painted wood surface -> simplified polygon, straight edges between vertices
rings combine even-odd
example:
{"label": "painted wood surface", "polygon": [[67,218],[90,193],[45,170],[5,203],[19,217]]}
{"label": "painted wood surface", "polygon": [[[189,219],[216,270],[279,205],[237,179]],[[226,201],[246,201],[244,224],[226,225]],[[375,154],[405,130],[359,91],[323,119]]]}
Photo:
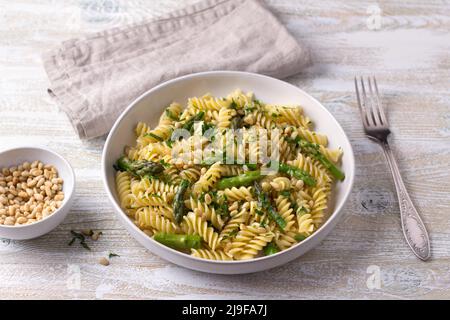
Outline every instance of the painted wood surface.
{"label": "painted wood surface", "polygon": [[[89,299],[102,298],[145,299],[198,298],[202,299],[261,298],[373,299],[388,298],[450,298],[450,93],[450,3],[442,1],[366,1],[274,1],[267,1],[268,5],[298,40],[310,46],[314,62],[305,72],[287,80],[312,94],[334,114],[349,136],[355,151],[357,164],[355,187],[345,208],[345,216],[322,244],[302,257],[284,266],[265,272],[241,276],[223,276],[199,273],[175,266],[148,252],[127,233],[116,218],[104,192],[100,176],[100,159],[104,138],[85,142],[78,139],[65,116],[46,93],[48,82],[40,60],[41,52],[63,40],[91,32],[155,17],[195,1],[92,0],[64,1],[0,0],[0,148],[25,144],[45,145],[64,155],[74,167],[77,177],[77,195],[71,214],[56,230],[39,239],[27,241],[0,240],[0,298]],[[372,74],[377,76],[393,129],[392,142],[407,187],[428,228],[432,242],[432,260],[424,263],[415,258],[404,241],[399,222],[399,211],[393,184],[380,148],[364,137],[356,105],[352,82],[353,76]],[[67,247],[71,229],[79,230],[84,228],[102,230],[104,234],[99,241],[92,243],[91,253],[78,246]],[[110,252],[119,254],[107,268],[99,264],[98,259]]]}

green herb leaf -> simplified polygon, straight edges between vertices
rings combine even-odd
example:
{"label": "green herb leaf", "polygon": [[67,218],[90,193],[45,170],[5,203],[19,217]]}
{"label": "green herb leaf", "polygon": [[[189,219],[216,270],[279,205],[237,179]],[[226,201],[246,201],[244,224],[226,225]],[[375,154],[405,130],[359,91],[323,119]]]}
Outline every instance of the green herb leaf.
{"label": "green herb leaf", "polygon": [[279,194],[286,197],[290,197],[290,192],[288,190],[284,190],[279,193]]}
{"label": "green herb leaf", "polygon": [[81,246],[87,250],[91,251],[89,250],[91,250],[89,246],[83,241],[84,242],[80,242]]}
{"label": "green herb leaf", "polygon": [[236,230],[233,230],[224,236],[222,239],[223,240],[231,238],[237,235],[238,233],[238,229],[234,229]]}

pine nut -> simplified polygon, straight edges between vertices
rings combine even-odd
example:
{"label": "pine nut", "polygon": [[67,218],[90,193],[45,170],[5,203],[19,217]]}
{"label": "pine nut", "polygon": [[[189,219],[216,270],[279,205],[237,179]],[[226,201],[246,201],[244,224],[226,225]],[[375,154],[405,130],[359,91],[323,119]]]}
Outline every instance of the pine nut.
{"label": "pine nut", "polygon": [[210,195],[209,194],[205,194],[205,202],[208,206],[212,201],[212,199]]}
{"label": "pine nut", "polygon": [[52,194],[52,192],[49,186],[46,186],[45,188],[45,192],[47,196],[51,196]]}
{"label": "pine nut", "polygon": [[41,194],[37,193],[35,195],[34,193],[34,198],[38,201],[42,201],[43,200],[43,196]]}
{"label": "pine nut", "polygon": [[43,174],[42,170],[38,169],[33,169],[29,172],[34,176],[36,176],[36,177],[41,175]]}
{"label": "pine nut", "polygon": [[43,177],[39,179],[36,185],[36,187],[40,188],[44,183],[45,182],[45,178]]}
{"label": "pine nut", "polygon": [[23,224],[27,222],[28,220],[27,218],[23,217],[19,217],[16,221],[16,223]]}
{"label": "pine nut", "polygon": [[110,264],[109,260],[104,257],[103,257],[99,259],[99,263],[104,266],[108,266]]}
{"label": "pine nut", "polygon": [[8,217],[4,220],[4,224],[7,225],[14,225],[15,223],[15,218],[13,217]]}

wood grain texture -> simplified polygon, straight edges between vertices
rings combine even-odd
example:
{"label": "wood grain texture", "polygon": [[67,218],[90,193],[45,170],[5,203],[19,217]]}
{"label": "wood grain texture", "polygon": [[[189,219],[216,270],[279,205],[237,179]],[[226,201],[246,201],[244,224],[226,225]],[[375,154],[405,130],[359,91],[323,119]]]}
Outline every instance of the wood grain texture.
{"label": "wood grain texture", "polygon": [[[127,233],[116,218],[104,192],[100,176],[100,158],[104,139],[82,142],[76,136],[67,119],[46,93],[48,82],[40,60],[41,52],[63,40],[87,33],[155,17],[195,1],[92,0],[62,1],[0,0],[0,149],[25,143],[46,145],[65,156],[74,167],[77,177],[77,195],[71,214],[56,230],[39,239],[27,241],[0,240],[0,298],[32,299],[77,298],[169,299],[173,298],[232,299],[312,298],[316,299],[450,298],[450,92],[450,4],[443,1],[379,1],[381,24],[379,30],[371,30],[367,23],[373,1],[339,0],[312,1],[270,0],[267,4],[298,40],[311,47],[314,65],[287,81],[310,93],[324,104],[343,126],[353,145],[357,162],[355,187],[345,208],[345,216],[322,244],[302,257],[284,266],[265,272],[242,276],[225,276],[205,274],[184,269],[166,262],[144,249]],[[394,187],[380,148],[364,137],[353,90],[353,76],[374,74],[378,79],[393,131],[391,140],[407,187],[428,228],[432,242],[432,260],[426,263],[417,260],[406,245],[400,227],[399,211]],[[68,247],[70,229],[101,229],[104,234],[99,241],[93,242],[91,253],[78,246]],[[98,259],[111,251],[118,254],[107,268],[97,263]],[[378,288],[376,279],[377,273],[381,276]]]}

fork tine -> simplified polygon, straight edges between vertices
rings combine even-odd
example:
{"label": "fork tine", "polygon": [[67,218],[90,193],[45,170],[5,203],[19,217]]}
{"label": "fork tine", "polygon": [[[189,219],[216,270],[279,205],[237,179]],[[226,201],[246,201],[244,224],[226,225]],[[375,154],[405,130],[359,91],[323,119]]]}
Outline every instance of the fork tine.
{"label": "fork tine", "polygon": [[362,92],[363,102],[363,106],[365,110],[365,114],[367,119],[367,122],[368,126],[373,126],[375,125],[374,120],[372,115],[371,106],[371,100],[369,103],[369,100],[367,96],[365,88],[364,81],[363,77],[361,77],[360,82],[361,82]]}
{"label": "fork tine", "polygon": [[380,102],[378,98],[375,93],[370,76],[368,78],[368,84],[370,95],[371,104],[372,108],[374,123],[376,126],[383,125],[383,122],[380,115]]}
{"label": "fork tine", "polygon": [[373,76],[373,80],[375,91],[375,95],[377,103],[379,107],[379,117],[380,115],[382,125],[387,126],[388,126],[388,123],[387,118],[385,114],[383,105],[382,105],[379,97],[379,93],[377,84],[375,76]]}
{"label": "fork tine", "polygon": [[356,76],[354,79],[355,88],[357,99],[357,101],[360,113],[363,123],[364,127],[368,126],[365,111],[363,108],[361,100],[360,95],[357,78]]}

